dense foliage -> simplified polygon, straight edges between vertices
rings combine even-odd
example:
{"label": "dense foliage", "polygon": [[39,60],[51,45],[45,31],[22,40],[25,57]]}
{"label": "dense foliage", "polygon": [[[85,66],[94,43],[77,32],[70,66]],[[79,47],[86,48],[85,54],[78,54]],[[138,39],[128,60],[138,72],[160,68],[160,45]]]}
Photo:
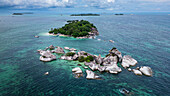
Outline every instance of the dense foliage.
{"label": "dense foliage", "polygon": [[58,33],[66,35],[69,35],[75,37],[81,37],[89,35],[88,32],[91,32],[92,28],[96,28],[93,24],[85,20],[79,20],[81,21],[77,20],[71,20],[67,21],[68,23],[69,24],[64,24],[66,25],[61,28],[55,29],[51,31],[49,31],[49,33],[58,34]]}
{"label": "dense foliage", "polygon": [[93,61],[94,60],[92,56],[87,56],[85,59],[86,62]]}
{"label": "dense foliage", "polygon": [[76,54],[73,52],[70,52],[66,53],[66,56],[74,56]]}
{"label": "dense foliage", "polygon": [[80,62],[84,62],[85,60],[83,56],[82,56],[78,58],[79,63]]}

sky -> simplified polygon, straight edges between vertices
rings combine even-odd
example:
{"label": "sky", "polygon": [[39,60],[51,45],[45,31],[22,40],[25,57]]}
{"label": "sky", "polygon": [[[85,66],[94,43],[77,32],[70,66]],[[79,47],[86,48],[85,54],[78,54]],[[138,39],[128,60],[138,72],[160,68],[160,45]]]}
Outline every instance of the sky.
{"label": "sky", "polygon": [[103,12],[108,12],[108,11],[112,12],[116,11],[131,12],[142,12],[140,11],[149,12],[155,12],[153,11],[160,12],[169,12],[170,10],[170,0],[0,0],[0,9],[22,9],[41,10],[68,10],[78,12],[83,11],[81,12],[87,11],[91,11],[98,12],[102,11]]}

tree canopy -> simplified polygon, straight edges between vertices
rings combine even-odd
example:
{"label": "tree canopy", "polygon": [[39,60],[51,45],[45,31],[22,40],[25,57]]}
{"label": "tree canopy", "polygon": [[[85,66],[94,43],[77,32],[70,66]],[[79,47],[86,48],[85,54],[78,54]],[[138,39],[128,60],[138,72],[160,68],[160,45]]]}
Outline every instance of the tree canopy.
{"label": "tree canopy", "polygon": [[58,33],[66,35],[69,35],[75,37],[79,37],[88,36],[89,34],[87,33],[92,31],[92,28],[96,28],[93,24],[88,21],[84,20],[68,20],[67,23],[69,24],[64,24],[66,25],[61,28],[56,29],[56,28],[53,30],[49,31],[49,33],[58,34]]}

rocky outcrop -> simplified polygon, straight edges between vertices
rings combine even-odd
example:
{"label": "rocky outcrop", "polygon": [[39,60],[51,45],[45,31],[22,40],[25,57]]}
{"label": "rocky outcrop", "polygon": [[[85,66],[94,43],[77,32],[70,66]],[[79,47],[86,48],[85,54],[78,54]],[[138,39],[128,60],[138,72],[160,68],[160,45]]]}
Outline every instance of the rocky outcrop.
{"label": "rocky outcrop", "polygon": [[151,68],[147,66],[143,66],[139,69],[144,75],[148,76],[152,76],[152,72],[153,73]]}
{"label": "rocky outcrop", "polygon": [[132,66],[135,66],[137,63],[137,61],[130,56],[128,55],[124,56],[123,55],[122,64],[121,65],[125,68]]}
{"label": "rocky outcrop", "polygon": [[93,72],[89,70],[86,70],[87,75],[86,78],[87,79],[99,79],[101,77],[98,76]]}
{"label": "rocky outcrop", "polygon": [[65,53],[63,48],[59,47],[58,46],[56,50],[52,50],[52,52],[64,54]]}
{"label": "rocky outcrop", "polygon": [[49,48],[50,50],[54,50],[56,48],[52,45],[50,45]]}
{"label": "rocky outcrop", "polygon": [[114,41],[113,40],[109,40],[109,42],[114,43]]}
{"label": "rocky outcrop", "polygon": [[113,65],[106,66],[105,65],[106,69],[104,69],[110,73],[116,74],[122,71],[120,67],[117,66],[117,64],[111,64]]}
{"label": "rocky outcrop", "polygon": [[66,55],[62,56],[61,55],[60,59],[67,60],[73,60],[73,57],[71,56],[64,56]]}
{"label": "rocky outcrop", "polygon": [[111,55],[112,54],[116,54],[114,55],[118,56],[118,58],[119,60],[117,61],[121,62],[122,58],[122,55],[120,51],[117,50],[119,49],[113,48],[109,51]]}
{"label": "rocky outcrop", "polygon": [[72,51],[76,51],[76,49],[74,48],[72,48],[68,50]]}
{"label": "rocky outcrop", "polygon": [[79,74],[83,73],[81,69],[78,67],[74,68],[73,67],[72,72],[73,72],[77,74]]}
{"label": "rocky outcrop", "polygon": [[111,64],[117,63],[118,59],[117,60],[117,56],[108,56],[104,58],[103,61],[103,65],[106,66],[110,65]]}
{"label": "rocky outcrop", "polygon": [[131,70],[133,71],[135,75],[142,75],[142,72],[136,69]]}
{"label": "rocky outcrop", "polygon": [[73,60],[77,60],[79,56],[76,54],[73,56]]}
{"label": "rocky outcrop", "polygon": [[69,47],[64,47],[64,49],[69,50]]}
{"label": "rocky outcrop", "polygon": [[79,51],[78,54],[79,57],[84,56],[82,57],[87,57],[87,55],[85,51]]}
{"label": "rocky outcrop", "polygon": [[48,62],[49,61],[55,60],[56,58],[56,56],[51,53],[51,52],[47,50],[48,51],[40,51],[40,55],[41,55],[39,59],[42,61]]}
{"label": "rocky outcrop", "polygon": [[102,64],[103,60],[103,59],[100,54],[99,56],[95,58],[96,63],[98,64]]}
{"label": "rocky outcrop", "polygon": [[91,63],[90,65],[89,63],[89,68],[94,71],[95,70],[99,69],[98,68],[98,65],[96,64]]}
{"label": "rocky outcrop", "polygon": [[98,65],[98,71],[103,72],[105,71],[106,67],[104,66],[102,66]]}

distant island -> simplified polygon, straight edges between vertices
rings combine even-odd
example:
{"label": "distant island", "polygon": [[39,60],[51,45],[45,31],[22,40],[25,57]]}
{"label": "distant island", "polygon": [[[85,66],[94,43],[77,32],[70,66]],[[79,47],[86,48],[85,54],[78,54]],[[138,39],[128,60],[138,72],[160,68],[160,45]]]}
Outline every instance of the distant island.
{"label": "distant island", "polygon": [[22,13],[14,13],[11,15],[19,15],[30,14],[34,14],[31,12],[24,12]]}
{"label": "distant island", "polygon": [[119,14],[114,14],[117,15],[125,15],[121,13]]}
{"label": "distant island", "polygon": [[23,15],[23,13],[14,13],[11,15]]}
{"label": "distant island", "polygon": [[72,37],[80,39],[89,38],[94,38],[94,36],[99,35],[99,33],[96,27],[97,26],[95,26],[91,23],[89,21],[83,20],[68,20],[67,23],[69,24],[64,24],[66,25],[61,28],[57,28],[59,29],[54,28],[54,31],[53,28],[50,32],[49,30],[49,34],[61,36],[65,36]]}
{"label": "distant island", "polygon": [[72,14],[69,16],[100,16],[100,14],[95,14],[90,13],[86,14]]}

